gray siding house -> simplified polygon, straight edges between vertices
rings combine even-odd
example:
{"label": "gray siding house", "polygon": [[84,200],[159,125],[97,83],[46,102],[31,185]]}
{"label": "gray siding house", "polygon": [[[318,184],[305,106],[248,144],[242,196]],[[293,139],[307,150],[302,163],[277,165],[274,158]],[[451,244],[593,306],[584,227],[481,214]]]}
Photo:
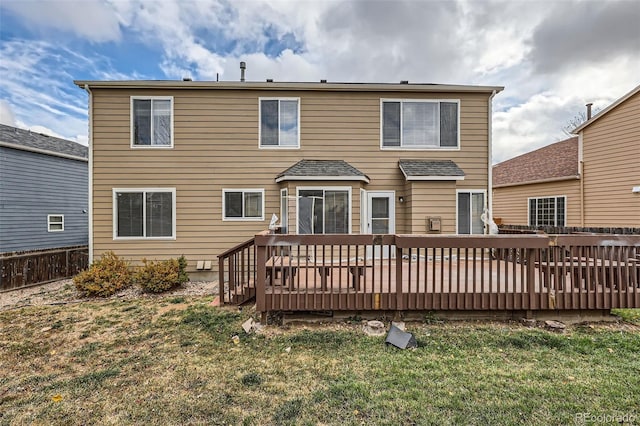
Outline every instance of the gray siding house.
{"label": "gray siding house", "polygon": [[0,124],[0,253],[81,245],[88,244],[88,148],[74,142]]}

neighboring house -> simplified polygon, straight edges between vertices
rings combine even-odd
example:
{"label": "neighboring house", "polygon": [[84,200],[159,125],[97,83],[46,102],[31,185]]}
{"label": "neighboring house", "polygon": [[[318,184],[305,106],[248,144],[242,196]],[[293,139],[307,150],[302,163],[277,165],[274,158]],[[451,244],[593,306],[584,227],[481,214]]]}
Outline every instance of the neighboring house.
{"label": "neighboring house", "polygon": [[496,165],[493,170],[494,197],[493,202],[493,216],[502,220],[502,224],[539,226],[543,225],[585,227],[640,227],[640,85],[573,130],[577,136],[520,156]]}
{"label": "neighboring house", "polygon": [[493,216],[496,221],[505,224],[511,224],[537,226],[580,226],[580,191],[578,153],[578,137],[572,137],[500,163],[493,167]]}
{"label": "neighboring house", "polygon": [[0,124],[0,253],[81,245],[88,244],[88,148],[77,143]]}
{"label": "neighboring house", "polygon": [[640,85],[639,85],[573,131],[580,138],[584,201],[582,209],[583,218],[582,225],[592,227],[640,227]]}
{"label": "neighboring house", "polygon": [[217,255],[268,228],[274,213],[284,232],[302,234],[317,233],[485,233],[480,215],[489,202],[491,99],[502,87],[415,84],[385,84],[169,81],[75,81],[78,86],[88,91],[91,126],[90,256],[98,256],[108,250],[133,260],[187,256],[191,272],[200,260],[214,260]]}

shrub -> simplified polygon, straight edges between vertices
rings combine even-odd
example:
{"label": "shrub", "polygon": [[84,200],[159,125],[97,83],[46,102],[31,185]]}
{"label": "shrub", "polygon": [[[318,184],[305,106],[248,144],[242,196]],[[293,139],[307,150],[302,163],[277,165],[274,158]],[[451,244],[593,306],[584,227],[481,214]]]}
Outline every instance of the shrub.
{"label": "shrub", "polygon": [[133,276],[126,261],[110,251],[104,253],[100,259],[96,261],[86,270],[75,276],[73,280],[77,290],[86,295],[91,296],[109,296],[119,291],[132,285],[133,281]]}
{"label": "shrub", "polygon": [[177,259],[170,259],[162,261],[149,261],[143,258],[143,266],[137,272],[135,276],[135,280],[145,292],[149,292],[158,293],[166,291],[176,287],[188,281],[188,276],[186,272],[186,268],[187,262],[183,255]]}

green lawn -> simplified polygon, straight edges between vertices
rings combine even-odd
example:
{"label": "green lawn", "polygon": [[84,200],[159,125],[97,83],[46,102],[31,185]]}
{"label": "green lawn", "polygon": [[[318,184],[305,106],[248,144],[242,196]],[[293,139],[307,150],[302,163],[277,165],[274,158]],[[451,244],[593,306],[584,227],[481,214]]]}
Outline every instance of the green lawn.
{"label": "green lawn", "polygon": [[[640,424],[640,315],[631,309],[622,313],[629,323],[570,327],[565,335],[506,323],[448,323],[408,324],[418,341],[419,349],[403,351],[383,345],[384,338],[364,337],[358,323],[315,326],[268,327],[263,335],[245,335],[239,325],[249,316],[234,309],[209,307],[210,298],[183,297],[132,301],[105,300],[65,306],[24,308],[0,313],[0,424],[381,424],[531,424],[548,425],[573,424],[579,412],[597,416],[626,416]],[[238,346],[230,339],[235,333],[241,337]]]}

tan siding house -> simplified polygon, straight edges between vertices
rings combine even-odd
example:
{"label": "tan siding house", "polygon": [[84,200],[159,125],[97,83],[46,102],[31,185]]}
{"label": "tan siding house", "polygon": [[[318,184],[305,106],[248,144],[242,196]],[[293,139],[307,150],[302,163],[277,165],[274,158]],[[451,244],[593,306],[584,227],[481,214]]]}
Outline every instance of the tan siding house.
{"label": "tan siding house", "polygon": [[[93,258],[109,250],[136,262],[143,258],[160,259],[185,255],[192,271],[198,260],[215,260],[217,255],[268,228],[273,214],[278,215],[278,223],[290,233],[426,233],[430,217],[441,217],[441,233],[465,232],[474,226],[460,224],[479,221],[472,208],[488,206],[491,99],[502,87],[397,84],[289,83],[158,81],[75,81],[78,86],[90,92],[90,199],[90,248]],[[417,166],[407,175],[400,166],[403,161]]]}
{"label": "tan siding house", "polygon": [[620,227],[640,227],[640,85],[575,130],[581,140],[583,169],[584,201],[584,226],[599,227],[613,226]]}
{"label": "tan siding house", "polygon": [[574,137],[544,147],[498,164],[493,167],[493,219],[502,224],[540,226],[580,226],[580,208],[579,155],[578,137]]}
{"label": "tan siding house", "polygon": [[577,128],[574,132],[577,136],[520,156],[496,165],[493,169],[493,215],[504,224],[515,225],[539,225],[589,227],[640,227],[640,85]]}

